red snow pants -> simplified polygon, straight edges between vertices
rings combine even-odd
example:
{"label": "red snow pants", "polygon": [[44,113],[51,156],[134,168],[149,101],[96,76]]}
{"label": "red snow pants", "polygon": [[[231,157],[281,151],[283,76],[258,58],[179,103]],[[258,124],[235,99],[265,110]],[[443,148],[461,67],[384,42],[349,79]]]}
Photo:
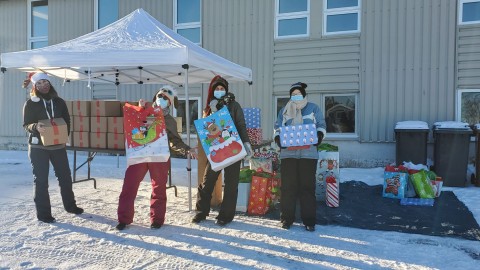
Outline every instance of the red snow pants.
{"label": "red snow pants", "polygon": [[133,222],[134,214],[134,202],[141,182],[148,171],[150,175],[152,187],[151,199],[150,200],[150,219],[151,223],[155,223],[163,225],[165,219],[167,198],[166,191],[166,185],[168,176],[168,172],[170,168],[170,159],[166,162],[150,162],[131,165],[127,168],[121,193],[119,199],[118,209],[117,211],[119,223],[131,224]]}

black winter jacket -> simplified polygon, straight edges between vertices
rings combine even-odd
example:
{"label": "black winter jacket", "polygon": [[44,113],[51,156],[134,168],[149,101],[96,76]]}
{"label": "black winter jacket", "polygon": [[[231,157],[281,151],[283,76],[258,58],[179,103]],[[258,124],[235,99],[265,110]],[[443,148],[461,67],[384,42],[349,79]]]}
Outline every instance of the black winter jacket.
{"label": "black winter jacket", "polygon": [[[51,148],[49,147],[44,147],[40,137],[40,133],[37,131],[36,126],[39,120],[44,120],[49,118],[47,114],[43,100],[40,97],[38,102],[32,101],[38,97],[31,97],[33,98],[26,101],[23,108],[23,126],[26,131],[29,134],[28,138],[28,142],[29,146],[35,146],[45,148]],[[61,97],[56,97],[51,100],[53,106],[54,118],[63,118],[67,125],[68,135],[70,132],[70,116],[65,102]],[[38,144],[32,144],[32,138],[35,137],[38,139]],[[52,110],[49,110],[50,115]]]}

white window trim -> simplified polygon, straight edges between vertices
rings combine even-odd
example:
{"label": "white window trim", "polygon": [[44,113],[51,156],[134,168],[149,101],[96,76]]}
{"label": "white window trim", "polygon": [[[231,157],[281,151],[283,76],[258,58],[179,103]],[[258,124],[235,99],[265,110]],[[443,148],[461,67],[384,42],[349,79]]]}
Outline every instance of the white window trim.
{"label": "white window trim", "polygon": [[[358,0],[358,6],[354,7],[340,8],[327,9],[327,0],[324,0],[323,3],[323,23],[322,32],[324,36],[339,35],[356,33],[360,33],[361,29],[361,0]],[[358,14],[357,21],[357,30],[345,31],[331,32],[327,32],[327,19],[328,15],[350,14],[352,13],[356,13]]]}
{"label": "white window trim", "polygon": [[355,139],[359,138],[358,131],[358,120],[359,114],[358,116],[359,111],[358,110],[359,94],[357,93],[346,93],[342,94],[334,93],[322,93],[321,95],[320,93],[321,107],[322,113],[324,114],[324,118],[326,117],[325,102],[325,97],[328,96],[355,96],[355,132],[351,133],[332,133],[327,131],[328,140],[329,139]]}
{"label": "white window trim", "polygon": [[[178,34],[178,30],[184,29],[199,28],[200,30],[200,38],[199,43],[195,43],[195,44],[200,45],[202,44],[202,28],[201,24],[202,20],[202,12],[201,10],[199,11],[200,15],[200,20],[199,22],[181,23],[177,23],[177,0],[173,0],[173,26],[174,26],[173,30]],[[198,0],[200,1],[200,10],[202,7],[202,0]]]}
{"label": "white window trim", "polygon": [[456,101],[456,105],[455,110],[456,121],[462,121],[461,118],[461,108],[462,102],[461,97],[463,93],[480,93],[480,89],[457,89]]}
{"label": "white window trim", "polygon": [[[279,0],[276,0],[275,9],[275,29],[274,38],[277,39],[283,39],[298,38],[309,37],[310,29],[310,0],[307,0],[307,10],[303,12],[299,12],[285,13],[279,14]],[[300,18],[306,18],[307,20],[307,25],[306,34],[293,35],[283,36],[279,36],[278,33],[279,20],[290,19],[296,19]]]}
{"label": "white window trim", "polygon": [[[197,115],[199,116],[199,120],[202,115],[202,108],[201,97],[189,97],[189,102],[193,101],[197,101],[198,106],[197,107]],[[177,109],[173,107],[173,112],[172,116],[177,117]],[[178,97],[178,100],[181,101],[186,101],[186,98],[184,97]],[[184,121],[186,121],[186,119],[182,119],[182,123]],[[186,130],[185,132],[180,133],[182,134],[186,134]],[[196,138],[196,136],[198,135],[194,134]],[[191,114],[191,110],[189,113]]]}
{"label": "white window trim", "polygon": [[27,41],[28,39],[27,49],[32,49],[32,43],[46,41],[48,45],[48,35],[46,36],[36,37],[32,37],[32,30],[31,26],[32,22],[32,2],[43,1],[41,0],[28,0],[27,11],[27,20],[28,36]]}
{"label": "white window trim", "polygon": [[475,2],[480,3],[480,0],[459,0],[458,3],[458,25],[462,25],[479,24],[480,22],[480,20],[474,21],[464,22],[462,21],[463,13],[463,4],[467,3],[471,3]]}

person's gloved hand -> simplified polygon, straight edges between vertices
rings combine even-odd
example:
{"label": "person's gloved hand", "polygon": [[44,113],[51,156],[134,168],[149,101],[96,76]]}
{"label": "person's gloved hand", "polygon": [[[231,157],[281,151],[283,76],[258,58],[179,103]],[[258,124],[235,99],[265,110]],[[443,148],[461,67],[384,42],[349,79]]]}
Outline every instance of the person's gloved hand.
{"label": "person's gloved hand", "polygon": [[188,154],[190,155],[191,159],[198,159],[197,147],[193,147],[195,148],[190,148],[190,150],[188,150]]}
{"label": "person's gloved hand", "polygon": [[316,146],[320,145],[322,143],[324,136],[324,135],[321,131],[317,131],[318,143],[314,145]]}
{"label": "person's gloved hand", "polygon": [[247,153],[247,156],[244,158],[248,160],[249,159],[253,156],[253,150],[251,144],[248,142],[247,141],[244,145],[245,149]]}

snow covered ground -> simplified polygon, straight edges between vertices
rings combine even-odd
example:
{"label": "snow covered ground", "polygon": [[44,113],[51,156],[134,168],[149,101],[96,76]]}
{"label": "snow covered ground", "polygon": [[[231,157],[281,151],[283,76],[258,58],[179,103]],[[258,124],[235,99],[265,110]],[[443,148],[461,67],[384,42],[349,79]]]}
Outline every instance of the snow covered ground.
{"label": "snow covered ground", "polygon": [[[189,223],[194,213],[189,211],[188,188],[188,179],[186,171],[186,160],[173,159],[173,183],[178,186],[178,197],[174,197],[174,189],[168,189],[168,200],[166,222],[162,228],[155,230],[149,229],[149,197],[151,188],[148,178],[142,183],[137,197],[135,223],[122,232],[115,230],[117,201],[121,189],[126,162],[124,157],[97,155],[92,164],[92,176],[97,179],[97,190],[91,181],[73,184],[78,204],[86,210],[80,217],[66,213],[62,207],[57,183],[51,171],[50,194],[56,223],[47,224],[36,221],[32,192],[32,175],[26,151],[0,151],[0,269],[229,269],[436,269],[477,269],[480,264],[480,242],[451,238],[358,229],[334,226],[317,226],[315,232],[307,232],[301,224],[296,224],[289,231],[279,228],[279,221],[241,215],[225,227],[219,227],[214,222],[215,212],[204,222],[199,225]],[[382,184],[383,168],[361,169],[343,168],[341,172],[341,181],[358,180],[373,185]],[[453,191],[470,209],[480,223],[480,188],[470,186],[466,188],[444,188]],[[197,165],[192,161],[192,197],[196,194]],[[85,167],[79,171],[79,178],[87,176]],[[86,159],[83,154],[78,160]],[[74,158],[69,154],[71,164]]]}

